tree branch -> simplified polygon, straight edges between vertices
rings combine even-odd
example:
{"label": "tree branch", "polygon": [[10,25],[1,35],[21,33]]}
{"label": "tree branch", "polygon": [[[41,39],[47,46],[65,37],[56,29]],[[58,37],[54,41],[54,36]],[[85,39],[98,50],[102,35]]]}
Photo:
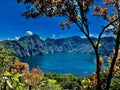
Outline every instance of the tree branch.
{"label": "tree branch", "polygon": [[120,16],[113,21],[106,25],[102,30],[98,37],[98,42],[96,46],[97,48],[100,42],[101,37],[103,33],[107,27],[115,22],[120,19]]}

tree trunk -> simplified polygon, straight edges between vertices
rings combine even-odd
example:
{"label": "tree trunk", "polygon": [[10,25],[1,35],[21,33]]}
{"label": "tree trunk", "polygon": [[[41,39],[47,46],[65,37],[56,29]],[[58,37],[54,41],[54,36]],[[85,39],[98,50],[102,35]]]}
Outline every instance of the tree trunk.
{"label": "tree trunk", "polygon": [[7,83],[5,79],[4,86],[3,90],[6,90]]}
{"label": "tree trunk", "polygon": [[29,90],[32,90],[32,85],[29,85]]}
{"label": "tree trunk", "polygon": [[97,63],[96,68],[97,79],[97,83],[96,90],[103,90],[101,89],[100,76],[100,72],[99,59],[98,49],[96,47],[95,49],[96,59]]}
{"label": "tree trunk", "polygon": [[[88,35],[87,38],[91,44],[95,52],[96,58],[96,64],[97,62],[96,69],[97,79],[97,83],[96,90],[102,90],[101,85],[100,76],[100,72],[99,59],[98,46],[95,46],[92,40]],[[98,42],[98,44],[99,44],[99,43]]]}
{"label": "tree trunk", "polygon": [[120,37],[120,19],[119,21],[118,34],[117,33],[116,42],[115,53],[113,58],[112,61],[110,68],[110,69],[107,80],[106,89],[107,90],[109,90],[112,77],[113,71],[114,71],[114,67],[118,54],[119,47]]}

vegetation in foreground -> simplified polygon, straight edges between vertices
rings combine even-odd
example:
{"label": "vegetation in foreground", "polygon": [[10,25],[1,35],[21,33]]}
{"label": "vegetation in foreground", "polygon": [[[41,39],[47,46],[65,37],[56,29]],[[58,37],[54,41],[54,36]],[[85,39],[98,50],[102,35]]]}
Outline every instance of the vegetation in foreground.
{"label": "vegetation in foreground", "polygon": [[[109,73],[107,76],[106,86],[106,90],[109,90],[114,71],[114,68],[116,60],[118,53],[120,41],[120,1],[118,0],[14,0],[18,3],[21,3],[25,5],[26,7],[26,11],[21,15],[24,16],[28,19],[30,18],[45,17],[53,17],[51,18],[58,16],[65,17],[67,20],[65,22],[61,22],[60,25],[63,31],[66,27],[69,28],[71,27],[69,26],[73,23],[77,26],[80,31],[84,34],[92,46],[94,50],[96,57],[96,65],[97,83],[96,88],[97,90],[101,90],[102,88],[102,83],[100,73],[101,75],[100,60],[99,49],[101,38],[104,33],[108,34],[112,32],[115,37],[115,52],[111,61],[112,61],[109,69]],[[90,23],[94,23],[94,21],[90,21],[88,17],[87,16],[88,12],[93,12],[92,15],[97,17],[101,17],[107,25],[103,24],[102,26],[98,23],[101,28],[98,29],[98,28],[91,30],[90,25]],[[90,37],[92,33],[90,32],[94,30],[98,30],[98,35],[96,43],[94,43],[91,37]],[[96,4],[98,5],[95,5]],[[96,23],[97,25],[97,22]]]}
{"label": "vegetation in foreground", "polygon": [[[12,56],[12,54],[10,50],[5,50],[1,45],[0,47],[0,89],[3,90],[95,90],[95,88],[97,84],[97,76],[98,75],[94,74],[90,76],[82,77],[78,77],[73,75],[67,74],[58,74],[48,73],[44,73],[38,68],[40,67],[33,68],[30,72],[29,67],[30,66],[26,63],[20,62],[18,58],[14,56]],[[115,71],[114,71],[112,80],[110,90],[118,90],[120,89],[119,85],[120,87],[120,51],[119,49],[119,54],[117,60],[117,61],[114,67]],[[105,90],[106,80],[107,75],[109,71],[109,68],[105,70],[102,70],[100,74],[101,76],[101,78],[102,90]],[[103,67],[103,60],[101,57],[101,67]],[[111,60],[111,59],[109,56],[108,59],[109,63]]]}

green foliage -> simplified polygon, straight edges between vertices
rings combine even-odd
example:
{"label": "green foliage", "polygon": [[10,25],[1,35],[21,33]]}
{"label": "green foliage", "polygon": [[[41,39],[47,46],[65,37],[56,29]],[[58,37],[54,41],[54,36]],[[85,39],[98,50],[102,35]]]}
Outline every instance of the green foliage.
{"label": "green foliage", "polygon": [[97,44],[99,48],[100,47],[102,46],[99,42],[99,45],[97,40],[96,42],[96,46]]}
{"label": "green foliage", "polygon": [[[13,67],[15,59],[18,59],[16,57],[12,56],[12,52],[9,50],[5,50],[3,46],[0,46],[0,74],[1,72],[0,76],[1,80],[0,79],[1,88],[5,87],[3,88],[7,87],[5,88],[8,90],[11,88],[8,86],[12,86],[15,90],[25,90],[23,89],[23,85],[24,84],[20,83],[19,78],[19,73],[15,72],[17,73],[14,72],[13,74],[13,70],[11,73],[11,70]],[[8,83],[10,84],[6,86],[5,83],[9,84]]]}
{"label": "green foliage", "polygon": [[49,73],[45,73],[44,77],[45,76],[48,77],[48,78],[56,80],[61,86],[63,89],[74,90],[79,90],[80,88],[82,78],[72,75],[68,74],[57,74]]}
{"label": "green foliage", "polygon": [[110,90],[120,90],[120,71],[116,73],[115,72],[113,79],[112,77],[111,86]]}
{"label": "green foliage", "polygon": [[57,84],[57,81],[53,79],[48,79],[46,84],[44,88],[46,90],[61,90],[61,88],[59,84]]}
{"label": "green foliage", "polygon": [[10,55],[13,53],[9,50],[5,50],[1,45],[0,47],[0,71],[2,74],[5,70],[10,68],[13,64],[15,57]]}
{"label": "green foliage", "polygon": [[34,90],[61,90],[61,86],[58,84],[56,80],[52,79],[46,79],[47,77],[42,76],[41,73],[40,69],[37,67],[38,68],[33,68],[31,72],[30,73],[28,64],[20,62],[19,59],[11,55],[12,54],[10,50],[5,50],[1,45],[0,48],[0,74],[1,72],[0,77],[0,86],[1,90],[10,90],[11,87],[11,89],[20,90],[28,90],[30,86]]}

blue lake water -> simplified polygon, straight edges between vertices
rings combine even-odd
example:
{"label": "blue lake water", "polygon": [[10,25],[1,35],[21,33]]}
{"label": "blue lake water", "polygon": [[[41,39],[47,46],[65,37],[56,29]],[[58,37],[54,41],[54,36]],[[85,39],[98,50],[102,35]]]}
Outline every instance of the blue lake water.
{"label": "blue lake water", "polygon": [[45,72],[61,73],[62,74],[70,73],[78,76],[86,76],[91,74],[96,71],[95,57],[96,56],[87,54],[75,53],[52,53],[54,54],[49,54],[41,56],[34,56],[26,58],[22,58],[21,61],[26,62],[30,65],[30,69],[34,67],[39,66],[42,71]]}

